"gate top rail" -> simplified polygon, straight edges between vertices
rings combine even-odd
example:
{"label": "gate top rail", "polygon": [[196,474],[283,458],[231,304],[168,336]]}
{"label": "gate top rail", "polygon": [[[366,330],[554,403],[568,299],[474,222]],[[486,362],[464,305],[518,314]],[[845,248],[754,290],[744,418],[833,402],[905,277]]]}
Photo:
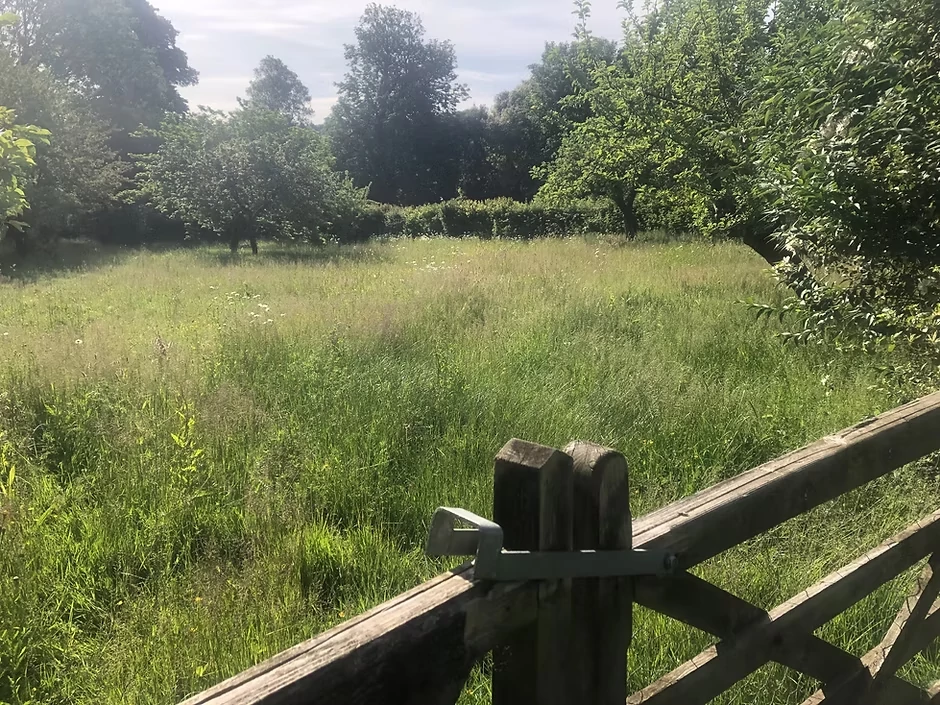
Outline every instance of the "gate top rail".
{"label": "gate top rail", "polygon": [[[438,577],[320,635],[295,646],[185,701],[183,705],[287,704],[304,702],[343,703],[435,703],[456,700],[471,664],[537,616],[538,583],[494,583],[474,579],[472,566],[466,565]],[[643,516],[633,522],[633,548],[674,552],[680,570],[687,569],[803,513],[940,448],[940,395],[940,391],[862,422]],[[498,457],[514,453],[515,438],[505,446]]]}

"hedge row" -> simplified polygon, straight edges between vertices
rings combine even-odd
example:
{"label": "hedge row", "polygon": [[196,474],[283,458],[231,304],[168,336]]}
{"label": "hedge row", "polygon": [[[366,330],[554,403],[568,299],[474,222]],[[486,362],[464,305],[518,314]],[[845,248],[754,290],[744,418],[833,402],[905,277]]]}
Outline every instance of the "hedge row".
{"label": "hedge row", "polygon": [[516,238],[523,239],[596,233],[600,234],[622,232],[624,228],[622,217],[616,208],[593,201],[575,201],[562,208],[535,203],[521,203],[508,198],[500,198],[481,201],[455,199],[434,204],[409,207],[402,207],[371,203],[359,213],[352,215],[349,222],[335,225],[335,235],[340,241],[363,240],[376,237],[439,235],[453,237]]}
{"label": "hedge row", "polygon": [[[559,237],[573,235],[623,233],[623,218],[615,207],[595,201],[572,201],[563,208],[536,203],[521,203],[505,197],[481,201],[458,199],[420,206],[402,207],[372,202],[323,229],[325,236],[340,242],[364,241],[371,238],[435,236],[528,239],[539,237]],[[213,240],[215,236],[161,214],[145,204],[134,203],[118,205],[81,218],[70,232],[60,233],[66,237],[85,236],[111,244],[135,245],[154,242],[179,243],[188,240]]]}

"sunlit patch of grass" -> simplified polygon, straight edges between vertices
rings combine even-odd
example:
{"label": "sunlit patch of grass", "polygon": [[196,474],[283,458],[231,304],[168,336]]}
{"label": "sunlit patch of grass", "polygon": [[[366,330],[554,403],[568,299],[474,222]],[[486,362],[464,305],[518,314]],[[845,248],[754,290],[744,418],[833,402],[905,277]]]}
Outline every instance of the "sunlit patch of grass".
{"label": "sunlit patch of grass", "polygon": [[[16,490],[0,494],[0,702],[174,702],[406,589],[442,568],[420,554],[431,512],[439,504],[490,513],[492,456],[512,435],[560,447],[573,438],[588,438],[623,450],[629,461],[637,515],[896,404],[903,396],[883,391],[874,359],[782,344],[775,322],[757,321],[738,300],[778,296],[760,261],[739,245],[653,242],[624,246],[603,239],[500,242],[437,239],[317,249],[274,247],[255,258],[208,247],[177,251],[99,253],[87,266],[0,282],[0,480]],[[703,575],[757,603],[771,607],[933,507],[937,473],[907,470],[707,564]],[[661,617],[639,614],[630,677],[639,686],[708,643]],[[770,668],[749,679],[722,702],[796,702],[809,685]],[[858,646],[882,625],[907,587],[899,585],[830,627],[834,640],[861,631]],[[467,702],[485,702],[489,691],[478,674],[465,690]],[[936,670],[933,660],[915,665],[921,678]]]}

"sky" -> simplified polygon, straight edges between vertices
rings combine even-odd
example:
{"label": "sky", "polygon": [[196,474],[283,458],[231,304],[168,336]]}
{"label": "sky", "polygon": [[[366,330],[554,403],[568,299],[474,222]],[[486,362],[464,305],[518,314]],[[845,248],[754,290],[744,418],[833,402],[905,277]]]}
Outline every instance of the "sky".
{"label": "sky", "polygon": [[[341,79],[346,69],[342,45],[354,42],[354,28],[368,0],[150,0],[160,13],[172,22],[180,34],[176,42],[188,55],[190,65],[200,73],[199,84],[181,91],[192,107],[203,105],[224,110],[237,108],[236,98],[243,94],[259,61],[267,54],[277,56],[296,72],[311,92],[315,123],[324,120],[336,98],[335,83]],[[539,59],[546,41],[570,41],[575,22],[572,0],[393,0],[388,3],[419,13],[429,39],[450,39],[456,49],[458,79],[469,86],[470,97],[463,107],[475,104],[491,104],[495,95],[518,84],[528,73],[528,66]],[[615,0],[594,0],[590,25],[593,34],[612,39],[621,38],[621,14]]]}

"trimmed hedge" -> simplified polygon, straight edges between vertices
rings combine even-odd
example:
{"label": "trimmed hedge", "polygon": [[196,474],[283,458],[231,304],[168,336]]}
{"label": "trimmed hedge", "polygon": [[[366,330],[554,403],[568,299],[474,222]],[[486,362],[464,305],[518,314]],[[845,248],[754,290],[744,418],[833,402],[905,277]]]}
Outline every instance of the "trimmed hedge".
{"label": "trimmed hedge", "polygon": [[334,224],[334,235],[341,241],[360,241],[375,237],[417,236],[432,235],[436,236],[528,239],[538,237],[557,237],[570,235],[618,233],[624,230],[622,217],[616,207],[593,201],[573,201],[563,208],[536,203],[521,203],[506,197],[481,201],[454,199],[440,203],[409,207],[401,207],[371,202],[361,211],[351,216],[349,222]]}

